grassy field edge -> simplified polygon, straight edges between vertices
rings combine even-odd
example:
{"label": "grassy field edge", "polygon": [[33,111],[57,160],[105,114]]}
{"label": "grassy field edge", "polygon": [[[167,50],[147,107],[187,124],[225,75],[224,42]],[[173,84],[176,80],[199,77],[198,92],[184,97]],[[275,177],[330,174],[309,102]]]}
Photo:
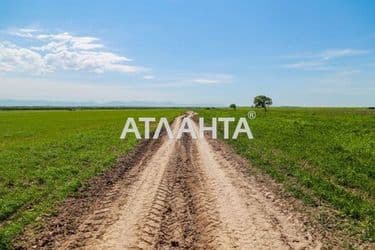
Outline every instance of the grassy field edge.
{"label": "grassy field edge", "polygon": [[[218,129],[219,137],[233,148],[235,152],[247,159],[250,164],[271,177],[283,186],[285,191],[302,201],[308,207],[319,208],[315,220],[329,231],[335,231],[339,234],[349,238],[348,244],[374,244],[375,192],[374,172],[375,160],[374,144],[375,140],[375,129],[370,125],[375,123],[375,111],[366,109],[340,108],[273,108],[266,112],[260,109],[250,109],[256,112],[257,118],[253,120],[248,120],[255,139],[249,140],[243,135],[236,140],[223,140],[223,127],[219,122]],[[199,109],[195,110],[209,125],[212,117],[235,117],[238,121],[238,117],[247,117],[248,108],[234,109]],[[230,128],[230,136],[234,132],[234,124]]]}
{"label": "grassy field edge", "polygon": [[[113,166],[118,158],[132,150],[138,142],[133,135],[123,140],[118,139],[127,117],[167,117],[170,122],[183,110],[153,109],[142,110],[132,109],[130,110],[95,110],[73,111],[12,111],[0,112],[1,141],[0,146],[0,169],[2,173],[0,185],[0,249],[11,248],[11,242],[13,238],[21,233],[26,225],[39,223],[42,215],[54,213],[57,205],[69,196],[73,194],[94,177]],[[138,124],[142,133],[143,129],[142,124]],[[150,127],[152,132],[155,128],[155,124]]]}

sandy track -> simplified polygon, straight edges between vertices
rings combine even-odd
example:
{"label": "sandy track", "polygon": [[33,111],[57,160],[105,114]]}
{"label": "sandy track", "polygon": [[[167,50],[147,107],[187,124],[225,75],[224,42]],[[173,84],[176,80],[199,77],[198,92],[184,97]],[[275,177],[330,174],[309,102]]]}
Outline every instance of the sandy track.
{"label": "sandy track", "polygon": [[[68,236],[53,244],[54,248],[67,249],[79,248],[88,249],[231,249],[318,249],[321,244],[294,215],[287,214],[270,199],[271,194],[264,191],[257,181],[244,173],[243,161],[239,160],[220,142],[212,142],[206,138],[194,140],[185,135],[181,140],[170,140],[164,137],[158,147],[151,152],[144,152],[145,156],[130,169],[124,179],[117,182],[100,201],[101,206],[96,206],[83,220],[74,234]],[[172,126],[174,133],[179,126],[182,117],[178,117]],[[198,125],[194,124],[196,130]]]}

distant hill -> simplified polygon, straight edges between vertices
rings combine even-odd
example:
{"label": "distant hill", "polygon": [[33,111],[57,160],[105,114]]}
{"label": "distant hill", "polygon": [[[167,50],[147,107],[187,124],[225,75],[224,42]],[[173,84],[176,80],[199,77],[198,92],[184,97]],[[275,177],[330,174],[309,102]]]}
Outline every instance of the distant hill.
{"label": "distant hill", "polygon": [[185,104],[169,102],[162,102],[140,101],[132,101],[124,102],[120,101],[102,102],[85,102],[63,101],[37,100],[28,100],[0,99],[0,107],[194,107],[192,106],[198,107],[202,107],[223,106],[216,104]]}

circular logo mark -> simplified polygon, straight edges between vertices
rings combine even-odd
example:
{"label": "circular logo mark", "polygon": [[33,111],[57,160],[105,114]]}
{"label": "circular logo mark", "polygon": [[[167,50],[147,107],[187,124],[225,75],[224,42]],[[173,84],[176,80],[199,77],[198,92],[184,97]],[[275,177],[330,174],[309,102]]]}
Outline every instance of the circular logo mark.
{"label": "circular logo mark", "polygon": [[251,120],[256,118],[256,112],[254,111],[249,111],[247,114],[248,118],[251,119]]}

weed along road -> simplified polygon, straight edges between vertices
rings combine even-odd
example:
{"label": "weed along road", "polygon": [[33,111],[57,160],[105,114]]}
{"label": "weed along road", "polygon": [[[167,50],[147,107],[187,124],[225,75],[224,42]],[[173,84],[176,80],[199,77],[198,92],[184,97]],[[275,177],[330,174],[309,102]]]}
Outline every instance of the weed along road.
{"label": "weed along road", "polygon": [[[164,133],[159,139],[144,147],[123,176],[115,180],[112,186],[83,213],[76,218],[76,228],[72,228],[70,233],[51,232],[39,240],[39,248],[78,249],[184,249],[188,248],[205,249],[319,249],[321,245],[319,236],[307,229],[297,213],[291,214],[286,211],[265,184],[245,173],[246,162],[219,141],[204,137],[193,139],[185,133],[180,139],[169,139]],[[184,116],[176,117],[171,127],[172,132],[176,133]],[[194,130],[198,131],[198,123],[193,123]]]}

